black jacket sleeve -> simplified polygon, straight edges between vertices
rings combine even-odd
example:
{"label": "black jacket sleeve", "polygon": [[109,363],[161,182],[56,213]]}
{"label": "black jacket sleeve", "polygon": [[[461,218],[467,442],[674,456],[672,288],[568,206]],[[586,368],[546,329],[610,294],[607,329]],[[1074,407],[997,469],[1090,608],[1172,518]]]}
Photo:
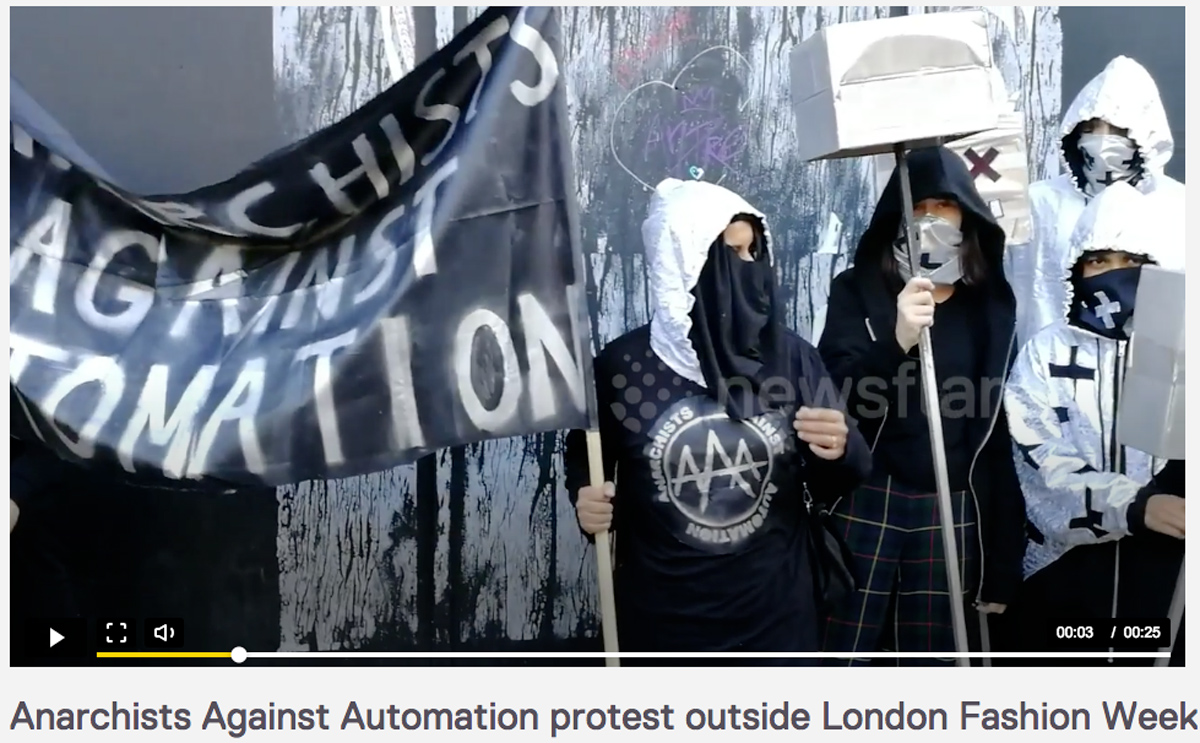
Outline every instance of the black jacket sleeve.
{"label": "black jacket sleeve", "polygon": [[1025,502],[1016,473],[1006,412],[1003,407],[998,411],[995,426],[981,456],[987,458],[989,466],[985,469],[989,498],[984,529],[984,570],[980,598],[985,603],[1009,604],[1013,602],[1022,582],[1022,564],[1026,543],[1026,521]]}
{"label": "black jacket sleeve", "polygon": [[[872,453],[854,418],[847,414],[846,420],[849,430],[844,454],[840,459],[831,461],[817,456],[805,442],[798,442],[809,476],[809,486],[815,499],[828,503],[862,484],[871,474]],[[814,347],[797,337],[800,348],[800,370],[805,383],[801,385],[803,406],[837,409],[846,414],[846,403]]]}
{"label": "black jacket sleeve", "polygon": [[1131,534],[1138,534],[1146,531],[1145,520],[1145,512],[1148,501],[1153,495],[1168,494],[1185,497],[1184,480],[1184,460],[1170,460],[1158,474],[1152,478],[1151,482],[1142,488],[1127,510],[1127,523]]}
{"label": "black jacket sleeve", "polygon": [[[598,409],[599,427],[604,464],[605,481],[615,482],[617,465],[616,450],[620,440],[619,424],[613,416],[611,407],[613,390],[607,382],[612,377],[603,373],[601,360],[598,356],[593,364]],[[591,483],[586,430],[571,430],[566,436],[564,456],[564,478],[570,504],[574,507],[578,499],[578,491]],[[618,508],[617,503],[619,499],[613,498],[613,530],[616,530]],[[581,530],[590,541],[594,541],[592,536]]]}
{"label": "black jacket sleeve", "polygon": [[818,347],[825,366],[834,381],[844,393],[850,414],[861,422],[874,421],[876,427],[884,412],[884,406],[894,399],[896,377],[900,365],[911,358],[900,346],[895,337],[895,327],[872,327],[868,314],[857,290],[853,268],[833,279],[826,312],[826,322]]}

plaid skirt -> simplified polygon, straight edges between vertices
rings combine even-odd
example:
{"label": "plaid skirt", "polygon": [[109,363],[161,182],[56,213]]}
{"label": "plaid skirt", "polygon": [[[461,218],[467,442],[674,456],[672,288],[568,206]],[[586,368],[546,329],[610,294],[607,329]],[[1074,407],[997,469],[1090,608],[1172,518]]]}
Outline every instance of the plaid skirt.
{"label": "plaid skirt", "polygon": [[[938,495],[910,490],[888,478],[878,478],[844,498],[834,509],[833,520],[854,556],[860,589],[826,618],[822,645],[824,652],[954,652],[955,644],[943,542],[940,527]],[[976,647],[978,635],[978,612],[972,607],[978,582],[979,536],[974,500],[968,490],[951,493],[961,581],[969,636]],[[947,665],[955,662],[949,659],[898,659],[874,665]],[[829,665],[868,664],[860,659],[829,658]]]}

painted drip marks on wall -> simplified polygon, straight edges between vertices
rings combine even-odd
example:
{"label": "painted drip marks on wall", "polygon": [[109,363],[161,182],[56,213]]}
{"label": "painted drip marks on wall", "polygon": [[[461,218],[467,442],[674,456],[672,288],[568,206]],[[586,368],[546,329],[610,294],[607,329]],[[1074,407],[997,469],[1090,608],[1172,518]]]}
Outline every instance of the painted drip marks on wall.
{"label": "painted drip marks on wall", "polygon": [[[649,320],[640,231],[649,197],[645,186],[668,176],[720,181],[770,216],[790,325],[807,338],[821,327],[829,280],[850,263],[854,243],[869,218],[876,196],[870,158],[805,164],[795,156],[796,128],[788,100],[788,51],[824,25],[888,16],[897,6],[635,8],[607,6],[563,8],[565,73],[585,245],[592,273],[589,288],[595,342],[600,345]],[[278,551],[281,594],[280,649],[476,650],[599,648],[594,556],[579,532],[562,486],[561,435],[547,434],[443,451],[423,463],[365,477],[281,488]],[[330,124],[367,101],[478,15],[479,7],[427,8],[289,7],[274,8],[276,101],[282,128],[293,141]],[[1026,119],[1032,181],[1058,172],[1056,131],[1061,102],[1061,35],[1056,6],[1018,6],[988,10],[996,60]],[[913,6],[909,13],[965,8]]]}

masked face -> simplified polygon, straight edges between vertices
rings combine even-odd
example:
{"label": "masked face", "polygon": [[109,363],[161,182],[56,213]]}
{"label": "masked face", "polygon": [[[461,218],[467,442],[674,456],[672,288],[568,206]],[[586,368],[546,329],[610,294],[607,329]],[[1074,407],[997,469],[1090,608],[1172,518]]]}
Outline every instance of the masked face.
{"label": "masked face", "polygon": [[1087,133],[1079,135],[1078,147],[1083,157],[1083,165],[1084,175],[1094,194],[1112,183],[1131,180],[1137,173],[1134,163],[1136,150],[1132,141],[1126,137],[1113,134]]}
{"label": "masked face", "polygon": [[[735,260],[730,262],[731,292],[756,313],[768,314],[771,305],[773,269],[769,262],[763,259],[749,261]],[[752,328],[751,333],[756,333],[762,328]]]}
{"label": "masked face", "polygon": [[[927,278],[938,284],[953,284],[962,278],[960,254],[963,235],[960,229],[947,219],[939,215],[927,214],[917,219],[915,224],[919,237],[921,251],[920,264],[915,275]],[[901,277],[906,282],[914,276],[911,265],[903,223],[893,251]]]}
{"label": "masked face", "polygon": [[756,313],[767,313],[770,307],[773,272],[761,230],[748,221],[739,219],[731,223],[724,232],[720,240],[736,258],[730,262],[728,274],[733,295]]}
{"label": "masked face", "polygon": [[1110,270],[1088,277],[1078,277],[1073,281],[1074,297],[1070,320],[1072,324],[1107,338],[1118,340],[1128,340],[1140,276],[1140,267]]}

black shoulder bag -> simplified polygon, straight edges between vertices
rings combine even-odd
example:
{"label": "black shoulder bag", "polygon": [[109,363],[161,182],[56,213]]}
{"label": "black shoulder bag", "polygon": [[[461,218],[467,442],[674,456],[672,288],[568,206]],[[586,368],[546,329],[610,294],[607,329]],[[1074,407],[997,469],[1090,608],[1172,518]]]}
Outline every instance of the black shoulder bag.
{"label": "black shoulder bag", "polygon": [[803,497],[805,509],[805,528],[812,567],[815,598],[822,612],[827,612],[845,600],[857,590],[858,582],[853,568],[854,564],[853,557],[848,547],[831,523],[830,513],[823,503],[813,500],[806,481],[802,481]]}

